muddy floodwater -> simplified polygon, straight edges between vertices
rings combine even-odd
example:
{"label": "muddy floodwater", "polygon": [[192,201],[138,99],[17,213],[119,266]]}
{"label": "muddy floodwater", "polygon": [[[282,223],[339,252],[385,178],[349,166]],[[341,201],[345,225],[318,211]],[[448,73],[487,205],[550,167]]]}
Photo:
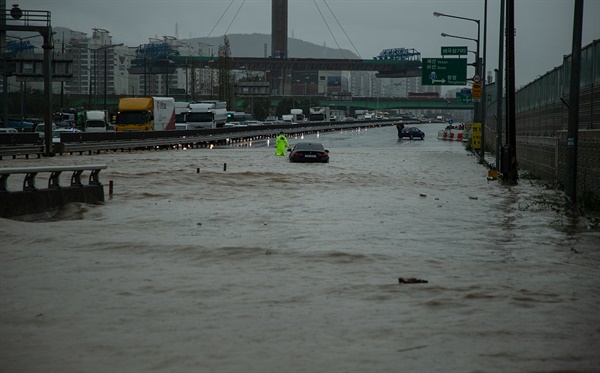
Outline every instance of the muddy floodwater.
{"label": "muddy floodwater", "polygon": [[[487,170],[458,143],[435,139],[442,124],[421,124],[426,140],[398,140],[394,126],[305,136],[304,141],[320,141],[331,152],[329,164],[296,164],[275,155],[274,143],[259,142],[212,149],[126,152],[0,161],[0,167],[107,164],[99,176],[107,191],[104,205],[71,204],[51,220],[28,222],[0,219],[0,372],[545,372],[555,371],[600,372],[600,228],[593,218],[572,220],[555,211],[562,194],[526,179],[511,187],[487,180]],[[9,189],[18,190],[23,180],[17,175],[10,177]],[[428,281],[414,284],[400,283],[398,278]],[[108,183],[113,180],[114,194],[108,197]],[[289,137],[291,145],[303,139]],[[38,185],[48,181],[39,176]]]}

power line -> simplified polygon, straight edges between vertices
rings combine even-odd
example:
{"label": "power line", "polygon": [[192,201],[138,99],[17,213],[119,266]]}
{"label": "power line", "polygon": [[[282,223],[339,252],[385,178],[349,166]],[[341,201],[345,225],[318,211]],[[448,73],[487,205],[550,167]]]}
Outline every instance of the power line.
{"label": "power line", "polygon": [[354,45],[352,41],[341,24],[338,20],[334,13],[326,2],[325,0],[323,0],[323,1],[329,10],[347,38],[354,49],[357,55],[362,59],[362,57],[355,46]]}
{"label": "power line", "polygon": [[228,32],[228,31],[232,25],[240,11],[244,4],[246,0],[243,0],[243,1],[235,14],[231,22],[225,32],[225,36]]}
{"label": "power line", "polygon": [[346,58],[339,44],[327,22],[324,17],[321,11],[316,2],[316,0],[313,0],[313,1],[323,20],[330,33],[336,44],[338,48],[338,49],[342,55],[342,56],[345,60]]}
{"label": "power line", "polygon": [[212,33],[221,20],[227,12],[235,0],[232,0],[229,4],[225,11],[223,13],[219,18],[216,23],[211,30],[207,37],[208,39],[212,34]]}

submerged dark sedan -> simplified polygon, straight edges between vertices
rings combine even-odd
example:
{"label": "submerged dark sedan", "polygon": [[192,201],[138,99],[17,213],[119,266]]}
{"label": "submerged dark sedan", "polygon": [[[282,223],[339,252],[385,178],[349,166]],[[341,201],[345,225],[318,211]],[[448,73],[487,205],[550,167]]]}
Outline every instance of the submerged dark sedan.
{"label": "submerged dark sedan", "polygon": [[423,140],[425,135],[424,134],[419,128],[415,127],[409,127],[402,129],[398,137],[401,138],[407,137],[411,139],[411,140],[415,138],[419,138]]}
{"label": "submerged dark sedan", "polygon": [[320,162],[325,163],[329,162],[329,151],[325,149],[321,143],[301,142],[294,145],[290,152],[289,157],[290,162]]}

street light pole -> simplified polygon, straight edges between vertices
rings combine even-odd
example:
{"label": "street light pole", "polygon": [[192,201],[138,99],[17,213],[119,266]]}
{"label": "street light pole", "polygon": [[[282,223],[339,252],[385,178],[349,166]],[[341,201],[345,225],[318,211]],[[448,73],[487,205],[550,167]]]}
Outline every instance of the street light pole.
{"label": "street light pole", "polygon": [[502,145],[503,103],[504,57],[504,38],[505,30],[504,26],[505,4],[505,0],[501,0],[500,5],[500,19],[498,59],[498,66],[496,78],[496,83],[497,95],[496,102],[497,106],[496,115],[496,119],[497,123],[496,128],[497,133],[496,136],[496,167],[499,172],[502,166],[501,163]]}
{"label": "street light pole", "polygon": [[[96,96],[97,94],[97,50],[95,49],[91,49],[87,48],[93,52],[93,70],[92,68],[94,78],[93,81],[93,85],[94,109],[96,109],[97,100]],[[90,89],[91,91],[91,87],[90,85]],[[91,71],[90,74],[92,73]]]}
{"label": "street light pole", "polygon": [[119,43],[121,44],[107,45],[103,46],[97,49],[104,49],[104,106],[103,104],[104,110],[107,110],[107,85],[108,65],[107,61],[108,57],[108,53],[107,52],[109,48],[111,48],[124,45],[123,43]]}
{"label": "street light pole", "polygon": [[[483,74],[482,69],[484,63],[480,58],[480,20],[476,19],[452,15],[436,12],[432,13],[436,17],[446,17],[453,18],[475,22],[477,25],[477,39],[473,39],[461,37],[458,38],[476,41],[477,46],[476,53],[476,59],[475,64],[476,74],[482,82],[482,94],[485,106],[486,102],[485,85],[485,77],[482,77]],[[484,136],[485,130],[484,125],[485,119],[482,114],[482,107],[480,102],[476,102],[475,105],[474,121],[480,123],[482,127],[481,132],[481,145],[480,154],[482,160],[485,156],[485,143]],[[485,11],[487,14],[487,0],[485,0]],[[442,34],[442,36],[450,36],[452,35]]]}
{"label": "street light pole", "polygon": [[147,96],[147,61],[146,52],[144,49],[144,58],[143,56],[144,62],[144,96]]}
{"label": "street light pole", "polygon": [[87,68],[88,74],[88,109],[91,109],[91,105],[92,89],[92,72],[90,68],[89,67]]}
{"label": "street light pole", "polygon": [[480,51],[479,47],[480,33],[480,20],[470,18],[451,15],[435,12],[432,14],[436,17],[446,17],[460,19],[465,20],[472,21],[477,23],[477,61],[476,61],[479,65],[479,55]]}
{"label": "street light pole", "polygon": [[[4,84],[3,100],[4,104],[3,116],[5,125],[8,126],[8,77],[6,69],[6,65],[4,65],[4,70],[2,75]],[[5,38],[19,40],[19,44],[20,52],[31,49],[33,52],[34,46],[29,42],[22,42],[27,39],[43,36],[39,34],[26,37],[18,37],[10,35],[6,35]],[[21,127],[20,129],[23,133],[23,123],[25,116],[25,102],[26,82],[21,82],[20,86],[21,94]],[[6,64],[6,51],[3,51],[3,64]],[[62,80],[61,82],[61,108],[62,106]],[[63,44],[63,54],[64,52],[64,42]]]}
{"label": "street light pole", "polygon": [[584,0],[576,0],[574,7],[573,36],[572,43],[571,68],[569,96],[569,110],[567,140],[567,164],[565,186],[565,207],[570,215],[577,216],[577,162],[578,140],[579,110],[580,95],[581,57],[583,14]]}
{"label": "street light pole", "polygon": [[208,68],[209,66],[210,80],[210,98],[212,101],[213,97],[213,85],[214,87],[213,74],[212,65],[209,64],[215,61],[213,60],[209,60],[208,63],[209,63]]}

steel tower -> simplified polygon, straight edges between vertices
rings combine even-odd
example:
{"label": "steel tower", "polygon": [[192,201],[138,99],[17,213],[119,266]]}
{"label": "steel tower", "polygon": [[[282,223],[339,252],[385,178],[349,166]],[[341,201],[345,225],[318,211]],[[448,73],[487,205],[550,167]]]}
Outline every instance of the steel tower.
{"label": "steel tower", "polygon": [[286,59],[288,56],[287,40],[288,28],[288,0],[272,0],[272,29],[271,56],[274,58],[279,58]]}

